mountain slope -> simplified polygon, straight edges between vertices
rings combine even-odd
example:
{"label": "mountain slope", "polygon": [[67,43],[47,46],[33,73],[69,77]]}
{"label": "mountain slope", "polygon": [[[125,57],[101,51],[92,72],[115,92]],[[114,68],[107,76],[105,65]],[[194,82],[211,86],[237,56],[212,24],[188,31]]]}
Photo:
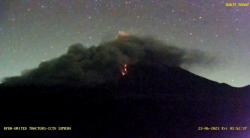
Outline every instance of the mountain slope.
{"label": "mountain slope", "polygon": [[[15,124],[22,122],[28,125],[53,125],[57,124],[72,125],[74,131],[65,133],[57,133],[55,137],[150,137],[168,137],[172,138],[185,137],[238,137],[248,132],[236,133],[232,131],[213,133],[198,131],[198,126],[222,126],[226,125],[231,126],[236,124],[241,125],[246,125],[246,118],[249,114],[248,109],[249,109],[244,92],[239,89],[234,88],[208,80],[193,74],[180,68],[164,66],[158,67],[142,64],[143,65],[129,66],[129,71],[127,75],[122,77],[116,82],[111,81],[104,84],[89,87],[85,86],[78,87],[66,86],[52,86],[48,87],[30,86],[20,87],[2,87],[0,99],[3,113],[0,115],[2,125],[11,122]],[[37,137],[47,135],[54,132],[46,132],[35,136]],[[28,136],[30,132],[17,134]]]}

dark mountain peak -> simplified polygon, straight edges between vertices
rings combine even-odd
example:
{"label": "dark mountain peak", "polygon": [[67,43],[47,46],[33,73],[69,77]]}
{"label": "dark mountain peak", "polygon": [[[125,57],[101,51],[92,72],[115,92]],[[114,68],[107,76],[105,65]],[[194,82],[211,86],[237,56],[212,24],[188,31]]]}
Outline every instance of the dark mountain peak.
{"label": "dark mountain peak", "polygon": [[[238,89],[206,79],[181,68],[183,64],[197,63],[200,59],[196,52],[188,52],[184,50],[164,44],[154,40],[131,37],[125,34],[115,40],[101,45],[97,47],[85,48],[78,44],[71,46],[67,53],[55,59],[41,63],[38,68],[26,72],[21,76],[7,79],[4,84],[10,87],[0,87],[0,101],[3,106],[1,116],[11,120],[14,114],[17,118],[17,124],[20,124],[21,119],[26,120],[26,124],[32,120],[47,120],[50,126],[53,120],[60,120],[64,122],[69,122],[73,127],[72,136],[93,137],[129,137],[133,136],[152,137],[194,137],[198,126],[230,125],[241,124],[249,115],[249,94],[242,93],[242,89]],[[242,120],[242,114],[246,116]],[[7,126],[8,124],[13,121],[7,121]],[[204,137],[202,136],[196,135],[195,137]],[[30,125],[35,126],[40,124],[38,124]],[[12,109],[10,113],[8,109]]]}
{"label": "dark mountain peak", "polygon": [[[167,81],[167,84],[177,81],[179,86],[183,85],[188,82],[192,82],[197,79],[192,80],[193,75],[179,68],[183,65],[187,65],[207,63],[211,60],[201,51],[182,49],[162,42],[152,38],[144,38],[135,36],[131,36],[123,32],[117,38],[109,42],[102,43],[97,46],[87,48],[80,44],[77,44],[70,46],[68,52],[57,58],[47,61],[41,63],[37,68],[26,71],[20,76],[7,78],[5,79],[4,84],[13,86],[18,85],[22,86],[23,85],[27,86],[31,85],[50,86],[62,85],[67,86],[93,86],[113,82],[117,82],[122,76],[125,77],[127,70],[122,66],[128,65],[130,73],[135,72],[134,75],[128,75],[131,77],[141,76],[140,78],[148,77],[156,81],[160,79],[163,81]],[[186,83],[185,80],[189,80]]]}

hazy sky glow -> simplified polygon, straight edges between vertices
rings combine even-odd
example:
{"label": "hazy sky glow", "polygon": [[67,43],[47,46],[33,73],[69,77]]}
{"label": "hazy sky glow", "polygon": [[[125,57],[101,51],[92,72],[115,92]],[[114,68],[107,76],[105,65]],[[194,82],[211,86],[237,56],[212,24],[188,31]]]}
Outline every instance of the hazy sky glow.
{"label": "hazy sky glow", "polygon": [[[104,40],[112,39],[119,30],[122,30],[133,34],[153,36],[168,43],[187,48],[200,49],[218,58],[218,63],[211,68],[205,67],[193,67],[191,71],[213,80],[220,82],[225,82],[231,85],[238,86],[242,86],[250,84],[250,63],[249,59],[250,55],[250,6],[246,7],[225,7],[226,0],[211,0],[207,1],[195,0],[17,0],[13,1],[7,0],[0,0],[0,78],[8,76],[19,75],[23,70],[35,67],[43,60],[47,60],[60,55],[65,52],[69,45],[80,42],[84,45],[89,46],[97,44]],[[250,2],[249,0],[237,0],[237,2]]]}

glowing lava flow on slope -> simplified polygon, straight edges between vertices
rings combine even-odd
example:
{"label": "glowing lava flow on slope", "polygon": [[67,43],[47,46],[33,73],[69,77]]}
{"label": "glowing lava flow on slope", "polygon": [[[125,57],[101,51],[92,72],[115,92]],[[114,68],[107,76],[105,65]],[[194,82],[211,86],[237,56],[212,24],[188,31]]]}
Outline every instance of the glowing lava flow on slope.
{"label": "glowing lava flow on slope", "polygon": [[128,65],[127,64],[123,64],[121,70],[121,72],[122,76],[126,76],[128,73]]}

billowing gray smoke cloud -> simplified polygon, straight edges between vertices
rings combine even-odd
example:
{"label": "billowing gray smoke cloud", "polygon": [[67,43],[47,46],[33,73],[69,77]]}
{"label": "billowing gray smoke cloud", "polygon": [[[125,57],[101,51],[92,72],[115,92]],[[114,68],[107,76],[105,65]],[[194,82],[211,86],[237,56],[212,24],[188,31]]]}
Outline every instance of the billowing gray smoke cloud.
{"label": "billowing gray smoke cloud", "polygon": [[38,68],[23,72],[21,76],[16,77],[6,78],[4,82],[6,84],[15,84],[28,85],[32,84],[45,85],[54,85],[61,84],[74,85],[99,84],[108,81],[114,81],[120,78],[121,76],[120,70],[122,65],[126,63],[128,66],[138,64],[145,64],[155,66],[170,66],[179,67],[187,65],[189,66],[193,64],[207,64],[211,62],[213,58],[210,58],[200,51],[187,50],[168,45],[160,41],[150,38],[144,38],[133,36],[119,36],[118,38],[112,41],[101,43],[99,46],[87,48],[81,45],[82,44],[77,44],[70,46],[67,53],[55,59],[41,63]]}

